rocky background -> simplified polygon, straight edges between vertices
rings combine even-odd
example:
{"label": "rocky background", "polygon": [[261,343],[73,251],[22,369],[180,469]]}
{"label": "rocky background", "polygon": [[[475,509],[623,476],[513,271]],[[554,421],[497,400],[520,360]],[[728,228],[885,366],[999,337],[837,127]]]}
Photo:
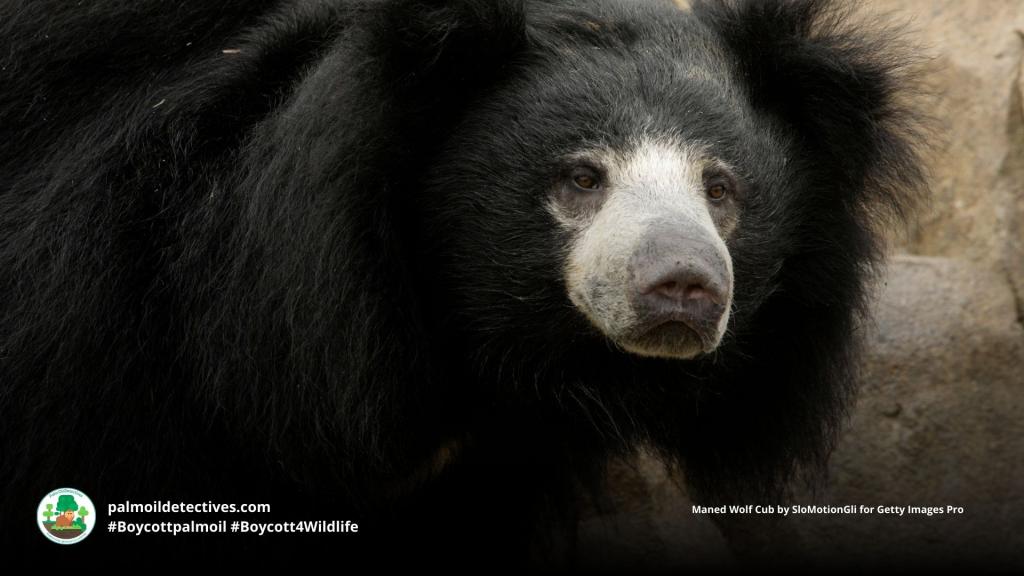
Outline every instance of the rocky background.
{"label": "rocky background", "polygon": [[630,569],[735,568],[738,556],[769,563],[773,561],[867,569],[985,567],[1024,570],[1024,0],[870,0],[864,10],[907,25],[908,37],[927,59],[926,83],[932,92],[920,102],[936,117],[935,149],[929,160],[933,203],[909,237],[902,240],[877,293],[861,397],[831,462],[828,483],[816,494],[797,492],[789,504],[962,506],[965,513],[956,516],[808,515],[796,517],[731,517],[727,538],[707,517],[693,515],[676,476],[644,455],[614,465],[612,479],[617,512],[588,518],[580,527],[580,555],[587,568]]}

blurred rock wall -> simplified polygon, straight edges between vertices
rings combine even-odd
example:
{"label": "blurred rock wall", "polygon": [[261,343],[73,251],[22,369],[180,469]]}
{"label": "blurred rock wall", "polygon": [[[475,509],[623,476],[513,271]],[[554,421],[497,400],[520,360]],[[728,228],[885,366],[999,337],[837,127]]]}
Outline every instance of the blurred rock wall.
{"label": "blurred rock wall", "polygon": [[1024,206],[1024,0],[870,0],[865,11],[885,15],[887,21],[907,22],[908,40],[923,47],[930,95],[920,102],[935,119],[934,149],[928,160],[933,199],[912,235],[903,240],[877,292],[861,397],[831,462],[828,482],[819,494],[796,493],[791,504],[963,506],[964,515],[924,517],[816,515],[793,517],[731,518],[727,539],[707,517],[693,515],[677,479],[645,455],[615,466],[612,480],[619,509],[615,514],[591,517],[580,526],[580,555],[586,567],[667,569],[687,567],[734,568],[737,552],[768,564],[774,561],[850,568],[933,568],[941,571],[972,566],[1024,569]]}
{"label": "blurred rock wall", "polygon": [[1024,288],[1024,110],[1024,0],[870,0],[867,10],[885,15],[887,20],[908,23],[909,37],[928,59],[926,85],[936,94],[922,103],[935,119],[937,149],[929,160],[933,201],[906,249],[912,253],[965,259],[1003,270],[1011,279],[1019,296]]}

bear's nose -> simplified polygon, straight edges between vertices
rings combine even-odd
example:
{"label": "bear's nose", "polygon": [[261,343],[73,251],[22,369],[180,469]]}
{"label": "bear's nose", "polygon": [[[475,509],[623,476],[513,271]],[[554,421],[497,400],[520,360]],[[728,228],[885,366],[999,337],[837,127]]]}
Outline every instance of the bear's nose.
{"label": "bear's nose", "polygon": [[637,278],[635,306],[649,328],[669,322],[681,322],[702,337],[714,331],[724,311],[724,296],[718,282],[712,281],[708,263],[701,260],[689,259],[671,259],[647,266],[645,277]]}
{"label": "bear's nose", "polygon": [[632,280],[630,297],[639,322],[638,330],[649,331],[667,324],[682,325],[694,332],[701,340],[713,339],[731,298],[731,274],[728,266],[711,240],[703,237],[700,231],[681,229],[677,226],[655,225],[648,230],[630,262]]}
{"label": "bear's nose", "polygon": [[672,305],[685,305],[693,300],[710,300],[715,303],[721,299],[707,287],[705,279],[686,268],[679,268],[669,271],[667,277],[657,279],[652,287],[645,291],[655,298],[663,299]]}

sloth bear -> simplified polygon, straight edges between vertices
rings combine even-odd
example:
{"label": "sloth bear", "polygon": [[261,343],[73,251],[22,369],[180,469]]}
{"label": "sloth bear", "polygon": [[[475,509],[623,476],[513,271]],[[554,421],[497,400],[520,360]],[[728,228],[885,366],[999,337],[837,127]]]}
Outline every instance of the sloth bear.
{"label": "sloth bear", "polygon": [[[607,459],[644,447],[682,470],[698,502],[759,502],[824,461],[852,393],[858,318],[883,247],[882,230],[910,214],[920,190],[916,119],[904,103],[905,68],[884,28],[850,26],[836,4],[818,0],[663,1],[353,0],[81,3],[18,0],[0,5],[0,127],[0,538],[22,552],[40,551],[57,560],[100,550],[150,561],[172,551],[228,552],[231,562],[292,560],[297,549],[347,562],[514,565],[571,556],[575,494],[599,490]],[[253,521],[352,520],[361,526],[353,535],[94,535],[78,546],[54,547],[31,528],[38,499],[61,485],[76,487],[96,501],[95,521],[192,521],[186,515],[106,515],[108,503],[160,501],[270,503],[271,513],[202,518]]]}

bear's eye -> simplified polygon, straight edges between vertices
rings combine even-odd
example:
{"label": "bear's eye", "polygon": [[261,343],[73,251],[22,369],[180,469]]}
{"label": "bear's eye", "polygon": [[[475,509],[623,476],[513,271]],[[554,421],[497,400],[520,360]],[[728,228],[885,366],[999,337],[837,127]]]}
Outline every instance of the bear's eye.
{"label": "bear's eye", "polygon": [[600,176],[593,169],[585,167],[577,167],[572,173],[572,181],[577,188],[588,192],[592,192],[601,189]]}
{"label": "bear's eye", "polygon": [[728,192],[726,186],[722,184],[713,184],[707,188],[706,194],[710,200],[715,201],[721,201],[726,197]]}

